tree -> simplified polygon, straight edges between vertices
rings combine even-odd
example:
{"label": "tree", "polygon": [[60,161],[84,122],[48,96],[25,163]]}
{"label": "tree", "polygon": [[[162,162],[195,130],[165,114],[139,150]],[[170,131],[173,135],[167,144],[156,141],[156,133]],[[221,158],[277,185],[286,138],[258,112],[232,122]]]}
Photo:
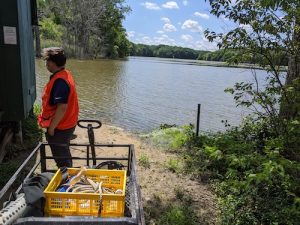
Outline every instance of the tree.
{"label": "tree", "polygon": [[43,38],[54,40],[62,44],[62,45],[67,51],[69,55],[81,58],[94,58],[100,56],[118,57],[122,56],[126,56],[129,48],[128,41],[125,34],[125,30],[122,25],[122,21],[125,17],[125,14],[129,12],[130,8],[124,4],[125,0],[51,0],[39,0],[40,12],[40,20],[43,28],[42,32]]}
{"label": "tree", "polygon": [[200,53],[200,51],[195,50],[181,47],[164,45],[151,45],[137,44],[131,43],[130,51],[130,55],[137,56],[155,57],[168,58],[189,59],[197,59],[197,58]]}
{"label": "tree", "polygon": [[[211,41],[218,41],[219,48],[224,49],[235,49],[239,52],[231,62],[239,63],[247,55],[252,57],[251,61],[257,64],[268,71],[268,83],[266,88],[262,90],[255,84],[236,84],[235,88],[228,90],[235,94],[238,105],[243,105],[255,107],[259,103],[263,110],[257,110],[257,115],[261,118],[267,118],[271,120],[270,125],[277,136],[285,134],[285,156],[294,160],[300,161],[299,141],[289,138],[300,134],[299,124],[300,114],[300,80],[300,0],[225,0],[219,1],[209,0],[211,7],[211,13],[219,17],[223,16],[237,24],[236,28],[226,33],[222,33],[218,34],[212,31],[206,30],[205,35]],[[282,71],[282,66],[288,57],[288,63],[287,72]]]}
{"label": "tree", "polygon": [[[234,95],[237,106],[253,107],[254,112],[246,118],[240,126],[229,129],[222,136],[215,139],[216,143],[215,153],[219,154],[210,158],[211,171],[217,171],[221,181],[217,188],[220,202],[222,224],[297,224],[300,219],[300,138],[300,41],[299,37],[300,31],[300,0],[209,0],[211,7],[211,13],[219,17],[224,17],[236,23],[236,28],[226,33],[217,34],[208,30],[204,32],[209,41],[217,41],[220,49],[227,50],[234,49],[236,54],[230,59],[230,63],[238,63],[247,60],[260,66],[268,72],[266,85],[260,87],[257,80],[253,83],[239,82],[232,88],[226,90]],[[203,161],[207,159],[204,154]],[[281,66],[287,63],[287,67]]]}
{"label": "tree", "polygon": [[39,24],[41,28],[40,29],[41,34],[44,39],[60,39],[62,35],[61,29],[62,30],[61,26],[60,26],[53,22],[54,21],[50,18],[45,18],[41,20]]}

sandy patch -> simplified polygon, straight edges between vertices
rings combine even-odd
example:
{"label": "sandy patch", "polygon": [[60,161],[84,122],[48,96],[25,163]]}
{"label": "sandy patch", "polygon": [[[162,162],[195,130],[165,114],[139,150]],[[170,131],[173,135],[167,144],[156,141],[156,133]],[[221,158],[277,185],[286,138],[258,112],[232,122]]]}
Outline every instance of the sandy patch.
{"label": "sandy patch", "polygon": [[[207,185],[190,179],[184,175],[177,174],[166,169],[166,162],[171,158],[177,157],[175,155],[156,148],[142,141],[137,135],[131,134],[118,127],[104,125],[99,129],[94,130],[95,134],[95,143],[116,144],[133,144],[135,148],[137,164],[137,169],[138,181],[141,188],[143,203],[145,210],[145,214],[147,214],[147,209],[151,209],[151,205],[154,201],[155,196],[160,198],[162,202],[172,202],[176,197],[176,190],[182,190],[188,195],[190,195],[192,200],[192,206],[200,220],[199,222],[207,224],[214,224],[215,222],[217,208],[215,202],[215,198]],[[82,143],[88,143],[87,129],[77,128],[75,132],[77,137],[73,142]],[[149,159],[150,163],[150,168],[145,168],[138,165],[138,160],[142,155],[146,155]]]}

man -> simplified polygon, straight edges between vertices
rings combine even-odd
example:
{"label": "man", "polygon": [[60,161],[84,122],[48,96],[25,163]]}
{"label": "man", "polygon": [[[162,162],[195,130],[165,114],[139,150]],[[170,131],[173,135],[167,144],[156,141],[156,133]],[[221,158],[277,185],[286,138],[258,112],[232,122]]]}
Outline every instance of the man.
{"label": "man", "polygon": [[45,86],[42,98],[42,111],[38,118],[39,125],[44,128],[47,128],[46,138],[50,146],[54,158],[58,167],[64,167],[62,166],[72,167],[72,161],[69,147],[71,136],[72,136],[76,126],[78,118],[79,108],[77,94],[74,80],[70,71],[65,69],[66,57],[63,48],[52,47],[43,49],[42,55],[45,61],[48,71],[52,73],[49,81]]}

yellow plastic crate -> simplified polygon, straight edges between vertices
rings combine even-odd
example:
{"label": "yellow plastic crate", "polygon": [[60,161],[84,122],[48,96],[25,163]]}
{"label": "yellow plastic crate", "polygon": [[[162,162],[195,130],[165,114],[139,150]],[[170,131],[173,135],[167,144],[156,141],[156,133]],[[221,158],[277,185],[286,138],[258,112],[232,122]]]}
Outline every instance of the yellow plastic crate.
{"label": "yellow plastic crate", "polygon": [[[46,216],[99,216],[100,194],[86,193],[75,193],[55,192],[61,183],[62,175],[59,169],[48,185],[44,192],[46,199],[45,212]],[[120,189],[124,192],[121,194],[102,194],[102,207],[100,217],[120,217],[124,216],[125,200],[126,174],[126,170],[108,170],[88,169],[86,172],[86,176],[96,182],[103,181],[102,185],[105,187],[115,189]],[[76,168],[68,168],[68,173],[71,175],[75,175],[81,170]]]}

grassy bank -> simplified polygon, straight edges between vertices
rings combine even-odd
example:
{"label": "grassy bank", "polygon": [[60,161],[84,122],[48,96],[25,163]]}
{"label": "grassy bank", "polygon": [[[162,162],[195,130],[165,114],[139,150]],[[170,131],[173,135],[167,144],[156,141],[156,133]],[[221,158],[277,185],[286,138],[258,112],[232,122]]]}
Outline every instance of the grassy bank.
{"label": "grassy bank", "polygon": [[[209,182],[218,198],[218,206],[221,212],[217,220],[222,224],[297,224],[300,220],[300,200],[299,196],[300,184],[300,163],[290,160],[282,156],[283,147],[280,138],[262,136],[263,125],[254,124],[249,122],[245,122],[239,127],[232,128],[223,133],[207,134],[202,134],[198,137],[195,136],[192,126],[188,126],[176,128],[159,129],[148,135],[144,136],[156,145],[160,145],[162,149],[173,152],[179,156],[177,164],[173,162],[173,169],[180,172],[188,175],[192,178],[203,182]],[[178,167],[180,161],[185,162],[179,171]]]}

